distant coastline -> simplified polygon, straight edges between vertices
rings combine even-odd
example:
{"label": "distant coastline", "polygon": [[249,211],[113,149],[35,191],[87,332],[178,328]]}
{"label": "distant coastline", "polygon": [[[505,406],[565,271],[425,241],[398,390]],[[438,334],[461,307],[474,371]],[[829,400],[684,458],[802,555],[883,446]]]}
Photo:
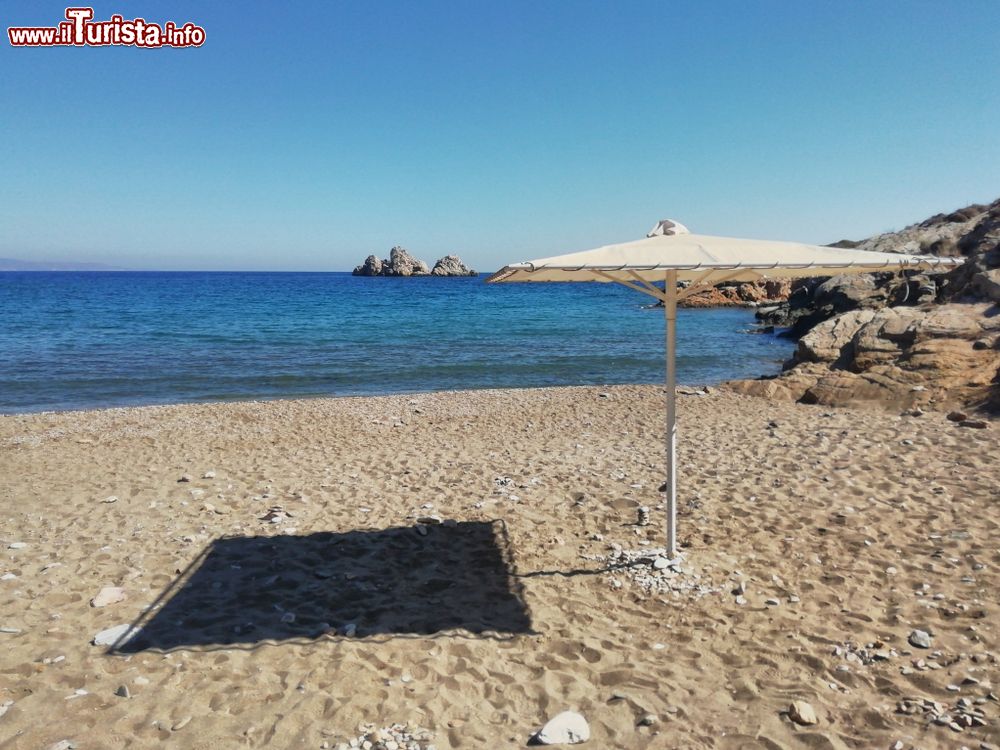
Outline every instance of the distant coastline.
{"label": "distant coastline", "polygon": [[17,272],[32,271],[123,271],[127,269],[100,263],[74,262],[62,262],[28,261],[10,258],[0,258],[0,272],[19,271]]}

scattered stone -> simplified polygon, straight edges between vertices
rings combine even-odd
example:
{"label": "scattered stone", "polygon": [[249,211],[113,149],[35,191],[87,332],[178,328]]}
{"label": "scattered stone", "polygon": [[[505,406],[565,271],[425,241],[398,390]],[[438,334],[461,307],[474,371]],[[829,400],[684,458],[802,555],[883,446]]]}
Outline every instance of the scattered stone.
{"label": "scattered stone", "polygon": [[90,603],[92,607],[100,608],[126,600],[126,593],[123,588],[117,587],[103,587],[100,591],[94,598],[92,598]]}
{"label": "scattered stone", "polygon": [[259,518],[259,520],[275,524],[280,524],[293,515],[284,510],[283,507],[277,505],[275,506],[271,506],[264,515]]}
{"label": "scattered stone", "polygon": [[7,712],[14,704],[14,700],[7,700],[0,703],[0,717],[4,716]]}
{"label": "scattered stone", "polygon": [[188,483],[192,481],[192,479],[190,475],[184,474],[178,479],[178,483]]}
{"label": "scattered stone", "polygon": [[207,479],[214,479],[216,476],[216,472],[211,470],[204,473],[202,478]]}
{"label": "scattered stone", "polygon": [[582,555],[586,558],[604,563],[615,572],[608,580],[613,589],[621,589],[624,583],[616,576],[624,576],[648,594],[669,594],[674,598],[684,597],[697,598],[710,594],[719,593],[722,589],[702,579],[701,574],[683,565],[681,558],[669,559],[664,548],[653,548],[647,547],[636,550],[624,550],[618,543],[611,543],[608,555]]}
{"label": "scattered stone", "polygon": [[863,646],[847,640],[842,646],[835,647],[834,654],[842,657],[847,661],[868,666],[874,663],[888,660],[899,655],[894,649],[886,649],[884,643],[880,641],[871,642]]}
{"label": "scattered stone", "polygon": [[110,646],[120,641],[123,641],[137,633],[139,629],[132,629],[131,625],[126,623],[103,630],[97,633],[92,640],[92,644],[98,646]]}
{"label": "scattered stone", "polygon": [[52,744],[48,746],[45,750],[75,750],[76,746],[74,742],[68,739],[64,739]]}
{"label": "scattered stone", "polygon": [[20,633],[23,631],[18,628],[7,626],[2,626],[0,629],[0,633],[5,634],[11,634],[15,635]]}
{"label": "scattered stone", "polygon": [[192,719],[192,715],[186,715],[180,719],[171,726],[171,731],[178,731],[182,729],[188,725]]}
{"label": "scattered stone", "polygon": [[342,635],[346,637],[355,637],[357,630],[357,625],[353,623],[350,623],[343,626],[341,630]]}
{"label": "scattered stone", "polygon": [[968,428],[979,429],[988,429],[988,423],[984,420],[967,419],[959,422],[959,426]]}
{"label": "scattered stone", "polygon": [[566,744],[576,744],[584,742],[590,739],[590,730],[589,725],[584,717],[578,713],[571,711],[565,711],[550,719],[534,736],[534,741],[543,745]]}
{"label": "scattered stone", "polygon": [[112,504],[118,502],[119,498],[113,495],[105,498],[100,502],[107,504]]}
{"label": "scattered stone", "polygon": [[17,578],[17,575],[12,572],[7,572],[0,576],[0,581],[13,580]]}
{"label": "scattered stone", "polygon": [[637,725],[644,726],[652,726],[657,723],[658,719],[656,715],[647,713],[640,718]]}
{"label": "scattered stone", "polygon": [[123,684],[116,689],[114,694],[119,697],[126,698],[126,699],[131,697],[130,691],[127,685]]}
{"label": "scattered stone", "polygon": [[929,649],[931,645],[931,636],[925,631],[918,629],[914,629],[908,637],[908,641],[912,646],[923,649]]}
{"label": "scattered stone", "polygon": [[[340,742],[332,746],[337,750],[435,750],[435,746],[431,742],[433,734],[428,730],[417,727],[413,728],[408,724],[395,723],[389,726],[377,728],[372,724],[363,723],[357,727],[359,735],[344,742]],[[330,742],[323,742],[320,747],[331,747]],[[323,735],[330,736],[330,732],[323,731]],[[453,722],[449,722],[449,726],[454,726]]]}
{"label": "scattered stone", "polygon": [[637,526],[648,526],[650,522],[650,508],[647,506],[640,506],[637,510]]}
{"label": "scattered stone", "polygon": [[963,412],[959,411],[951,411],[947,416],[947,420],[954,422],[961,422],[969,418],[967,414]]}
{"label": "scattered stone", "polygon": [[814,725],[818,723],[818,718],[813,708],[808,702],[797,700],[791,703],[788,710],[788,714],[790,719],[797,724],[802,725]]}
{"label": "scattered stone", "polygon": [[765,600],[765,604],[769,606],[779,606],[781,601],[775,598],[769,598]]}
{"label": "scattered stone", "polygon": [[15,542],[8,544],[8,549],[14,550],[18,550],[26,548],[27,544],[23,542]]}

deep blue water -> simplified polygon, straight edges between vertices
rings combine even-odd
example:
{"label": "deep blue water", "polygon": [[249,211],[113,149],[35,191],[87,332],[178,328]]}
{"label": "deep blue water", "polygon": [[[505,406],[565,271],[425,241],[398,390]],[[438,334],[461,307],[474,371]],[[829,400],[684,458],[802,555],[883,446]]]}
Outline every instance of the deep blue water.
{"label": "deep blue water", "polygon": [[[194,401],[392,393],[448,389],[660,382],[664,367],[663,310],[644,309],[650,298],[612,284],[485,284],[482,278],[362,278],[340,273],[0,273],[0,413]],[[753,324],[752,312],[739,309],[679,310],[678,321],[678,380],[682,383],[705,383],[776,372],[792,345],[773,336],[742,333]]]}

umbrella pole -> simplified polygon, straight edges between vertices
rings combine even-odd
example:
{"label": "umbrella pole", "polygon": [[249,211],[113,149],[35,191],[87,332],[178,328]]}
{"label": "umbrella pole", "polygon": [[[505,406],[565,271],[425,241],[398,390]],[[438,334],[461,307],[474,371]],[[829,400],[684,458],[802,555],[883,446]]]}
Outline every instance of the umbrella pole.
{"label": "umbrella pole", "polygon": [[666,358],[666,437],[667,441],[666,464],[667,478],[666,482],[667,532],[666,550],[669,557],[674,559],[677,555],[676,520],[676,383],[675,360],[677,291],[677,270],[670,270],[666,272],[665,285],[665,300],[664,304],[665,318]]}

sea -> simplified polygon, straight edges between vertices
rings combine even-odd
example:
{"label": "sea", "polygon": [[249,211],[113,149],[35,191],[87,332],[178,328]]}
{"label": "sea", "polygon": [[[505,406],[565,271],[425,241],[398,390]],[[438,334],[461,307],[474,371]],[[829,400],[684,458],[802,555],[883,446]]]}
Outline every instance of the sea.
{"label": "sea", "polygon": [[[462,278],[369,278],[337,273],[93,272],[0,272],[0,414],[173,403],[388,394],[448,390],[662,382],[664,375],[664,322],[662,308],[650,308],[650,298],[616,285],[595,283],[485,284],[485,276]],[[682,309],[678,313],[677,382],[696,385],[776,373],[794,345],[771,334],[749,333],[755,324],[751,309]]]}

